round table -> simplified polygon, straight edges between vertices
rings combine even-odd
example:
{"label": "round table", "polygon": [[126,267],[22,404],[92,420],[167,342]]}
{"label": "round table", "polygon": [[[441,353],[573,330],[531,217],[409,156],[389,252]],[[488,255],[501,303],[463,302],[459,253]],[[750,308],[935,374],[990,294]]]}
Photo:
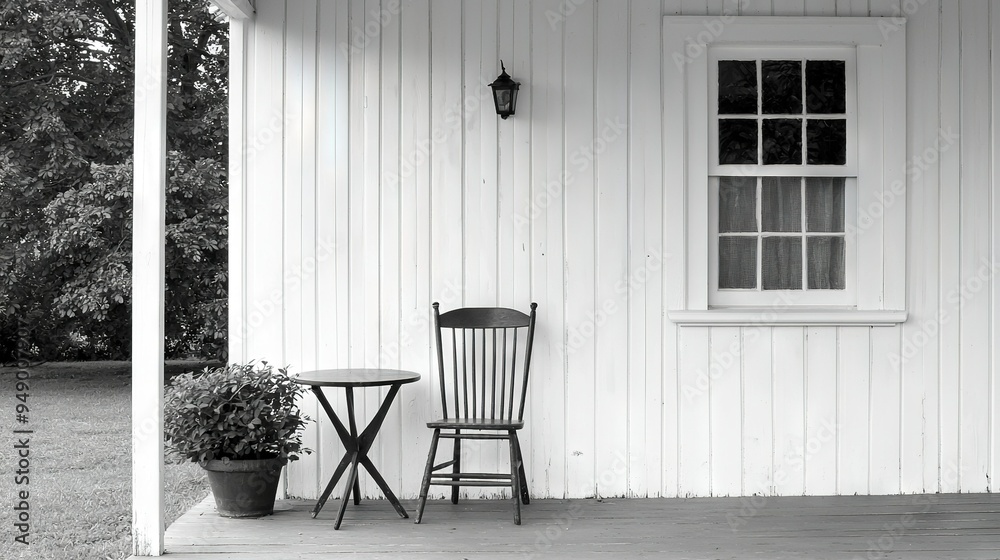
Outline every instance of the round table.
{"label": "round table", "polygon": [[[386,369],[353,368],[349,369],[327,369],[303,372],[293,378],[296,382],[310,387],[333,424],[346,450],[342,459],[312,512],[313,518],[317,516],[343,474],[348,473],[347,482],[334,527],[339,530],[345,512],[348,499],[353,491],[355,505],[360,504],[360,486],[357,479],[358,465],[364,466],[390,503],[401,517],[408,518],[406,512],[368,456],[368,452],[401,385],[415,382],[421,378],[418,373],[400,370]],[[391,386],[376,414],[362,432],[358,434],[355,413],[353,388],[374,387]],[[343,387],[346,391],[348,429],[339,418],[322,391],[322,387]]]}

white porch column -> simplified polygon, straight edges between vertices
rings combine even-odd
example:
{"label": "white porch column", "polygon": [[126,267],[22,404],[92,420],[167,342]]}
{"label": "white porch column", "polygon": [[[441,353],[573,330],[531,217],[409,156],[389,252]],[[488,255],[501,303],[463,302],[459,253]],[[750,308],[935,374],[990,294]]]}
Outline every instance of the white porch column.
{"label": "white porch column", "polygon": [[246,158],[245,150],[246,122],[246,41],[248,26],[252,25],[252,20],[230,17],[229,29],[229,181],[228,185],[229,207],[228,238],[228,350],[229,362],[244,362],[247,358],[245,350],[246,325],[245,286],[246,279],[245,266],[245,180]]}
{"label": "white porch column", "polygon": [[132,536],[133,554],[137,556],[160,556],[164,550],[163,476],[164,470],[163,422],[165,246],[166,126],[166,52],[167,0],[136,0],[133,231],[132,305],[132,399],[133,461],[132,467],[133,513]]}

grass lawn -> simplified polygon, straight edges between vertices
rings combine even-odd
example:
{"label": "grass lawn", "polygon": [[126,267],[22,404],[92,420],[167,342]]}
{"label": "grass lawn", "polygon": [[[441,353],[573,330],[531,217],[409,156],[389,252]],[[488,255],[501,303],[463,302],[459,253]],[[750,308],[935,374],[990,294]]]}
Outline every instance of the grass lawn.
{"label": "grass lawn", "polygon": [[[130,365],[122,362],[46,363],[31,369],[30,394],[27,400],[30,418],[30,464],[29,485],[16,486],[17,454],[15,429],[26,427],[16,423],[15,368],[0,368],[0,425],[6,430],[0,464],[0,559],[65,560],[119,560],[131,555],[131,478]],[[208,494],[208,483],[197,464],[167,464],[165,492],[168,524]],[[14,527],[16,492],[24,489],[30,492],[30,529],[28,547],[14,541],[19,531]],[[170,362],[167,371],[174,373],[200,368],[202,364]]]}

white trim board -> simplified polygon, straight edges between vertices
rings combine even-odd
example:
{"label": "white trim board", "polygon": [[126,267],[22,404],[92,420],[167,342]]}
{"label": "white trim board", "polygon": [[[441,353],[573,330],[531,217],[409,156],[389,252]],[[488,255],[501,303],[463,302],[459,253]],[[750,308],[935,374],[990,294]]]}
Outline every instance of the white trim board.
{"label": "white trim board", "polygon": [[757,309],[723,309],[688,311],[667,311],[668,320],[684,326],[714,326],[737,325],[766,326],[893,326],[906,321],[907,311],[859,311],[852,309],[832,310],[755,308]]}

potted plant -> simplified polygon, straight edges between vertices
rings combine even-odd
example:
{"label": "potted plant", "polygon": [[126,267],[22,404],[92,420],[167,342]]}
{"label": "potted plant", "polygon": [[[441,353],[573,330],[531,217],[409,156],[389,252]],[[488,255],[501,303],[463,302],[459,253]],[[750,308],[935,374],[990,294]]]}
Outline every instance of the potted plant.
{"label": "potted plant", "polygon": [[210,368],[180,375],[172,379],[165,393],[164,414],[164,433],[167,449],[178,458],[199,463],[207,472],[219,514],[226,517],[257,517],[272,514],[281,468],[290,461],[297,460],[300,453],[311,453],[302,444],[300,430],[309,419],[301,413],[296,400],[306,389],[288,376],[285,369],[276,369],[264,361]]}

